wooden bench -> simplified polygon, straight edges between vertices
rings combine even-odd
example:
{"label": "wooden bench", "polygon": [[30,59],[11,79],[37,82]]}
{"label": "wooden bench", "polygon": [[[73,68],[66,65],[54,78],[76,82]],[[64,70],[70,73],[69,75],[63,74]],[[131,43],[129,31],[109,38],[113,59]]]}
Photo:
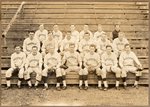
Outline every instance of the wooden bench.
{"label": "wooden bench", "polygon": [[[75,72],[69,72],[66,77],[67,84],[78,84],[79,79],[78,78],[78,74]],[[143,74],[141,78],[140,79],[139,84],[147,84],[147,86],[149,82],[148,80],[149,76],[149,72],[148,70],[144,70],[143,72],[142,70],[142,74]],[[94,74],[89,74],[88,79],[89,84],[97,84],[97,76]],[[108,73],[107,78],[108,78],[107,81],[108,79],[108,84],[115,84],[115,75],[112,73]],[[128,84],[133,84],[135,80],[135,75],[131,73],[129,73],[127,81]],[[6,84],[6,80],[5,75],[6,70],[2,70],[1,73],[1,84]],[[53,76],[49,77],[48,82],[50,84],[56,84],[56,78],[53,74]],[[12,77],[11,83],[13,84],[17,84],[17,81],[18,77]],[[31,76],[32,80],[31,78],[32,83],[35,83],[35,73],[31,74]],[[23,83],[23,84],[27,84],[24,80]],[[120,84],[122,84],[122,80],[120,80]],[[43,84],[42,81],[41,84]]]}

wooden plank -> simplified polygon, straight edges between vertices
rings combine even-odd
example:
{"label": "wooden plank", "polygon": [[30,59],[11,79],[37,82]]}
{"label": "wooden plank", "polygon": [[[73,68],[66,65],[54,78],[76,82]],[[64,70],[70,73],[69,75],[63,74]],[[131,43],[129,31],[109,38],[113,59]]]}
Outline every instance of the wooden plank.
{"label": "wooden plank", "polygon": [[[67,5],[65,4],[44,4],[36,3],[34,4],[28,4],[24,5],[24,9],[33,9],[38,8],[43,9],[41,8],[46,9],[48,8],[49,10],[50,8],[54,9],[59,8],[59,9],[68,8],[66,9],[75,8],[80,8],[80,9],[84,8],[89,9],[95,7],[93,8],[98,8],[105,9],[103,8],[118,9],[139,9],[139,6],[133,5],[129,5],[119,4],[121,5],[115,4],[111,4],[111,7],[110,4],[94,4],[96,3],[90,4],[83,4],[85,5],[81,4],[71,4],[67,3]],[[11,4],[4,5],[2,4],[1,8],[3,9],[7,9],[7,8],[11,9],[15,9],[18,8],[19,5],[9,5]],[[143,7],[144,9],[148,9],[148,5],[147,7],[145,6],[140,6],[141,8]]]}
{"label": "wooden plank", "polygon": [[[62,9],[38,9],[34,10],[36,9],[32,10],[27,8],[27,9],[24,10],[24,14],[29,13],[33,13],[35,10],[35,13],[44,13],[42,14],[49,13],[49,14],[56,13],[65,13],[63,12],[68,13],[75,13],[73,14],[80,13],[95,13],[93,12],[100,13],[104,13],[102,14],[111,13],[115,13],[113,14],[120,13],[124,13],[135,14],[139,14],[144,13],[148,14],[150,12],[147,10],[128,10],[120,9],[122,10],[118,9],[113,9],[113,11],[110,10],[112,9],[94,9],[96,10],[90,9],[64,9],[66,8]],[[2,13],[12,13],[16,12],[16,9],[10,9],[6,10],[1,10]]]}
{"label": "wooden plank", "polygon": [[[54,23],[63,24],[77,24],[75,25],[82,24],[87,24],[91,25],[92,24],[96,24],[101,23],[103,25],[113,24],[120,23],[122,25],[145,25],[147,28],[149,20],[137,20],[139,19],[135,20],[121,19],[97,19],[98,20],[94,19],[66,19],[64,15],[64,19],[50,19],[52,18],[46,19],[37,19],[31,20],[33,19],[27,19],[23,20],[21,19],[17,19],[15,22],[15,24],[30,24],[28,25],[33,24],[42,24],[40,23],[47,24],[56,24]],[[8,19],[9,20],[5,19],[2,19],[1,21],[2,25],[4,24],[8,24],[10,20]]]}
{"label": "wooden plank", "polygon": [[[105,18],[109,19],[118,18],[123,19],[127,19],[125,18],[130,19],[137,19],[135,20],[140,19],[148,19],[149,17],[149,15],[135,14],[122,14],[124,13],[116,14],[95,14],[97,15],[89,14],[84,14],[86,13],[82,14],[68,14],[67,12],[67,16],[66,14],[65,18],[70,19],[68,18],[73,19],[81,19],[79,18],[87,19],[85,18],[95,19],[96,17],[100,19],[107,19]],[[20,14],[19,16],[18,14],[18,18],[31,19],[44,19],[51,18],[55,18],[59,19],[64,18],[64,16],[61,14],[50,14],[52,15],[46,14],[23,14],[25,15]],[[1,18],[3,19],[7,18],[5,19],[9,19],[12,18],[14,14],[11,14],[1,13]]]}

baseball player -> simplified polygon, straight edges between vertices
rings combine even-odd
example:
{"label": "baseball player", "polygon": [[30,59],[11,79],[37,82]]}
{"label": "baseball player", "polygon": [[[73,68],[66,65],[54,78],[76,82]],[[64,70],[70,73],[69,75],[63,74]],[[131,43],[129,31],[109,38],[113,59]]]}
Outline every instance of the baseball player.
{"label": "baseball player", "polygon": [[[134,52],[131,51],[130,46],[131,45],[127,44],[125,46],[125,51],[121,53],[119,60],[119,64],[122,70],[122,74],[121,74],[123,81],[125,90],[127,86],[126,80],[128,71],[129,72],[131,72],[135,74],[136,75],[136,79],[133,87],[139,88],[138,87],[138,82],[140,78],[140,77],[142,74],[142,72],[141,72],[143,68],[142,67],[142,66]],[[136,62],[136,66],[135,64]]]}
{"label": "baseball player", "polygon": [[55,47],[55,51],[58,51],[58,41],[57,43],[56,39],[54,39],[52,34],[51,31],[48,35],[48,39],[43,42],[42,49],[42,55],[45,56],[48,52],[49,47],[51,46]]}
{"label": "baseball player", "polygon": [[79,33],[76,29],[75,25],[71,25],[70,28],[71,32],[71,36],[72,36],[75,41],[76,39],[76,42],[79,42]]}
{"label": "baseball player", "polygon": [[114,31],[111,33],[112,39],[113,40],[116,38],[118,38],[118,34],[120,31],[120,25],[116,24],[114,27]]}
{"label": "baseball player", "polygon": [[37,46],[38,48],[38,52],[40,49],[40,43],[38,39],[34,38],[34,31],[29,31],[29,37],[24,40],[23,45],[23,51],[27,54],[25,55],[29,55],[31,53],[32,49],[33,46]]}
{"label": "baseball player", "polygon": [[59,29],[58,25],[54,25],[53,28],[52,34],[54,38],[55,39],[57,39],[55,40],[59,43],[58,44],[62,41],[63,37],[63,35],[61,31]]}
{"label": "baseball player", "polygon": [[37,90],[37,87],[40,81],[41,81],[41,77],[42,63],[42,56],[38,51],[38,47],[37,46],[33,46],[32,49],[32,53],[27,56],[25,67],[26,68],[25,75],[25,81],[26,79],[30,89],[32,87],[30,75],[33,71],[34,72],[36,73],[36,80],[35,85],[34,85]]}
{"label": "baseball player", "polygon": [[78,45],[75,39],[71,36],[71,32],[69,30],[66,34],[66,36],[62,41],[60,44],[60,52],[64,53],[62,52],[66,51],[64,52],[68,51],[69,45],[70,43],[74,43],[75,45],[75,52],[77,50],[78,46]]}
{"label": "baseball player", "polygon": [[18,73],[19,80],[18,81],[18,85],[17,83],[18,88],[21,88],[21,82],[23,81],[24,67],[26,56],[27,55],[23,52],[21,52],[21,46],[17,45],[13,48],[15,48],[15,52],[11,55],[11,68],[9,68],[6,72],[6,78],[7,88],[5,89],[9,89],[11,84],[10,81],[12,74],[14,74]]}
{"label": "baseball player", "polygon": [[60,66],[61,64],[61,57],[59,53],[55,51],[55,47],[54,46],[50,46],[48,54],[45,55],[44,60],[44,68],[45,68],[42,72],[42,81],[43,79],[45,89],[48,89],[47,78],[48,80],[48,74],[56,73],[57,82],[56,87],[56,89],[60,90],[58,89],[60,89],[60,85],[61,79],[62,78]]}
{"label": "baseball player", "polygon": [[[90,45],[90,49],[89,53],[86,53],[84,57],[84,62],[83,60],[84,64],[84,68],[85,66],[84,71],[82,77],[83,75],[83,79],[85,83],[85,89],[88,89],[88,83],[87,79],[88,77],[88,73],[92,73],[95,72],[98,76],[98,88],[101,89],[101,79],[102,81],[101,74],[101,68],[100,70],[101,63],[99,54],[95,52],[96,48],[97,47],[93,44]],[[82,89],[81,85],[80,88],[81,89]]]}
{"label": "baseball player", "polygon": [[39,27],[39,28],[35,33],[34,37],[40,41],[40,47],[42,47],[43,43],[47,38],[48,34],[48,31],[45,29],[43,24],[42,23]]}
{"label": "baseball player", "polygon": [[101,58],[102,60],[102,77],[104,85],[104,90],[105,92],[108,88],[108,85],[106,79],[107,72],[111,72],[115,73],[116,77],[116,89],[119,90],[119,82],[121,74],[121,70],[118,66],[118,63],[117,58],[115,54],[115,53],[112,52],[112,46],[111,45],[107,45],[106,48],[106,52],[102,54]]}
{"label": "baseball player", "polygon": [[113,45],[114,51],[119,58],[120,53],[125,50],[124,49],[125,44],[129,44],[128,40],[126,39],[123,32],[119,32],[118,37],[119,38],[115,38],[113,41]]}
{"label": "baseball player", "polygon": [[85,24],[82,31],[81,31],[79,35],[80,41],[81,41],[85,33],[88,32],[90,35],[91,40],[93,38],[93,34],[92,33],[89,29],[89,26],[86,24]]}
{"label": "baseball player", "polygon": [[99,40],[101,37],[101,35],[105,33],[102,28],[102,25],[100,24],[98,24],[97,29],[98,29],[97,32],[94,33],[94,38],[95,40]]}
{"label": "baseball player", "polygon": [[68,50],[65,54],[64,52],[64,55],[62,59],[62,65],[66,67],[60,67],[63,68],[62,71],[63,89],[66,89],[67,88],[66,83],[66,73],[71,72],[69,71],[74,71],[78,72],[79,76],[79,86],[80,86],[82,81],[81,80],[82,71],[81,67],[82,65],[82,61],[79,53],[75,51],[74,52],[75,44],[71,43],[70,45],[69,43],[69,52]]}
{"label": "baseball player", "polygon": [[[90,38],[90,35],[87,31],[84,35],[84,37],[79,43],[79,49],[78,49],[81,54],[82,60],[84,55],[84,54],[88,52],[89,52],[89,46],[92,44],[98,43],[94,41],[95,40]],[[96,44],[96,46],[97,46],[97,45]]]}
{"label": "baseball player", "polygon": [[102,35],[101,33],[101,37],[98,41],[97,39],[97,52],[98,52],[100,56],[106,51],[106,46],[109,45],[113,45],[111,43],[108,39],[106,34],[104,32]]}

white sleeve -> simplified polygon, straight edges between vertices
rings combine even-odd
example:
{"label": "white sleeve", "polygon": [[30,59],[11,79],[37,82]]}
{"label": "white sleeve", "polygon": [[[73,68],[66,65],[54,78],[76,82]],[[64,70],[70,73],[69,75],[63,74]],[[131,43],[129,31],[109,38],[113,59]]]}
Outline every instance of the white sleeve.
{"label": "white sleeve", "polygon": [[23,43],[23,50],[26,54],[26,38]]}
{"label": "white sleeve", "polygon": [[103,68],[106,67],[105,62],[105,54],[102,54],[101,58],[102,60],[102,66]]}
{"label": "white sleeve", "polygon": [[26,54],[25,53],[21,53],[23,54],[23,62],[21,66],[21,67],[25,66],[26,56]]}
{"label": "white sleeve", "polygon": [[44,60],[44,67],[47,68],[48,67],[47,62],[47,55],[45,55]]}
{"label": "white sleeve", "polygon": [[42,56],[40,53],[39,55],[39,66],[42,70],[42,63],[43,65]]}
{"label": "white sleeve", "polygon": [[79,44],[79,51],[82,52],[82,43],[84,42],[80,41]]}

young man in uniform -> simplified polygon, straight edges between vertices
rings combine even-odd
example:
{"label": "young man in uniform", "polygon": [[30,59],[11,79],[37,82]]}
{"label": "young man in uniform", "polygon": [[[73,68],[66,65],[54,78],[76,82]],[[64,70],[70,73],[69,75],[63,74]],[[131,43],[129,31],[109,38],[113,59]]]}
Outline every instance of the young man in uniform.
{"label": "young man in uniform", "polygon": [[[63,89],[66,89],[67,88],[66,83],[66,74],[71,71],[75,71],[79,74],[79,80],[81,80],[81,76],[80,75],[82,75],[82,67],[81,69],[82,65],[82,61],[79,53],[75,51],[74,52],[75,44],[71,43],[70,45],[69,43],[69,52],[68,50],[65,54],[64,52],[64,55],[62,59],[62,64],[61,68],[63,68],[62,71],[63,75],[62,73],[63,76],[62,77],[63,82],[62,80],[63,84]],[[82,84],[80,82],[82,81],[79,81],[79,84]]]}
{"label": "young man in uniform", "polygon": [[23,45],[23,51],[27,54],[25,55],[29,55],[31,53],[32,49],[33,46],[37,46],[39,52],[40,48],[40,43],[38,39],[34,38],[34,31],[29,31],[29,37],[24,40]]}
{"label": "young man in uniform", "polygon": [[[40,42],[40,50],[42,46],[44,41],[46,40],[48,35],[48,31],[45,29],[43,24],[42,23],[39,27],[39,28],[35,33],[34,38],[38,39]],[[41,50],[40,51],[41,53]]]}
{"label": "young man in uniform", "polygon": [[121,70],[118,66],[118,63],[117,58],[115,54],[115,53],[112,52],[112,46],[111,45],[107,45],[106,48],[106,52],[102,54],[101,58],[102,60],[102,77],[104,84],[104,90],[106,91],[108,88],[108,86],[106,78],[107,72],[111,72],[115,73],[116,79],[116,89],[119,90],[119,82],[121,74]]}
{"label": "young man in uniform", "polygon": [[94,39],[96,40],[100,40],[101,37],[104,33],[105,35],[105,33],[102,28],[102,26],[103,25],[99,24],[98,23],[97,30],[94,34]]}
{"label": "young man in uniform", "polygon": [[57,43],[56,39],[54,39],[52,34],[51,31],[48,35],[48,39],[43,42],[42,48],[42,52],[43,58],[48,52],[48,50],[50,46],[51,46],[55,47],[55,51],[58,51],[58,41]]}
{"label": "young man in uniform", "polygon": [[12,74],[16,74],[17,73],[19,78],[17,86],[19,87],[17,88],[21,88],[21,82],[23,81],[24,73],[24,66],[26,58],[26,54],[25,53],[21,51],[21,46],[17,45],[15,47],[15,51],[11,56],[11,68],[9,68],[6,72],[6,77],[7,89],[9,89],[11,84],[10,81]]}
{"label": "young man in uniform", "polygon": [[49,73],[51,77],[51,74],[55,73],[56,75],[57,81],[56,88],[60,87],[61,77],[62,77],[61,72],[60,66],[61,64],[61,57],[59,53],[55,51],[55,47],[54,46],[50,46],[48,52],[49,50],[48,54],[45,55],[44,60],[44,70],[42,72],[42,80],[44,83],[45,90],[46,89],[48,89],[48,84],[47,82],[48,76]]}
{"label": "young man in uniform", "polygon": [[[121,53],[119,60],[119,64],[122,70],[122,76],[121,74],[123,81],[124,86],[125,90],[127,86],[126,80],[128,71],[129,72],[131,72],[135,74],[136,75],[136,79],[133,87],[134,87],[138,88],[138,84],[140,77],[142,74],[142,66],[134,52],[131,51],[130,46],[131,45],[127,44],[125,46],[125,51]],[[136,62],[136,66],[135,64]]]}
{"label": "young man in uniform", "polygon": [[63,34],[62,33],[59,29],[58,25],[55,25],[54,24],[52,33],[54,40],[55,38],[58,43],[58,45],[59,45],[63,38]]}
{"label": "young man in uniform", "polygon": [[94,38],[93,37],[93,36],[92,32],[89,30],[89,26],[86,24],[85,24],[82,31],[80,33],[80,42],[87,31],[90,35],[90,39]]}
{"label": "young man in uniform", "polygon": [[33,46],[32,49],[32,53],[27,56],[25,67],[26,69],[25,74],[25,78],[29,86],[30,89],[32,86],[30,74],[33,72],[37,73],[36,74],[36,80],[35,85],[34,85],[37,90],[37,87],[40,81],[41,81],[41,77],[42,63],[42,57],[41,53],[38,52],[38,47],[37,46]]}
{"label": "young man in uniform", "polygon": [[119,32],[118,37],[119,38],[115,38],[113,41],[113,45],[114,51],[117,56],[118,58],[123,50],[124,52],[124,48],[125,44],[129,44],[128,40],[125,38],[125,34],[123,32]]}
{"label": "young man in uniform", "polygon": [[77,44],[79,41],[79,33],[76,29],[75,25],[71,25],[70,28],[71,32],[71,36],[72,36],[75,41],[76,39]]}
{"label": "young man in uniform", "polygon": [[75,39],[71,36],[71,32],[69,31],[68,30],[65,37],[60,44],[60,52],[63,53],[67,51],[68,51],[69,45],[70,43],[74,43],[75,45],[75,51],[77,51],[78,45]]}
{"label": "young man in uniform", "polygon": [[[90,49],[89,53],[86,53],[84,57],[84,62],[83,60],[84,64],[84,68],[85,66],[84,70],[83,74],[84,73],[82,76],[83,80],[85,83],[85,88],[87,91],[88,87],[88,79],[87,81],[88,77],[88,73],[94,73],[98,75],[98,88],[101,89],[101,79],[102,81],[101,74],[101,68],[100,70],[101,63],[99,54],[95,52],[96,48],[97,47],[93,44],[90,45]],[[82,89],[82,83],[80,87],[79,85],[80,89]]]}

